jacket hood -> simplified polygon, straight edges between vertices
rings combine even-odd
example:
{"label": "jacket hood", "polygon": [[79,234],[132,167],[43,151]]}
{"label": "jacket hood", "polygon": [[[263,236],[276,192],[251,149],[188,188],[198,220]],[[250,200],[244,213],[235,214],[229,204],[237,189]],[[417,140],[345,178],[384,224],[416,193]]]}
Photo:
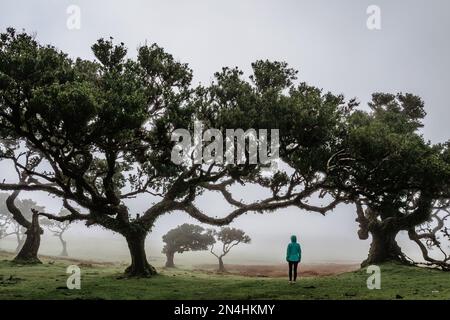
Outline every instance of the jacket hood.
{"label": "jacket hood", "polygon": [[297,237],[294,235],[292,235],[291,238],[291,242],[296,243],[297,241]]}

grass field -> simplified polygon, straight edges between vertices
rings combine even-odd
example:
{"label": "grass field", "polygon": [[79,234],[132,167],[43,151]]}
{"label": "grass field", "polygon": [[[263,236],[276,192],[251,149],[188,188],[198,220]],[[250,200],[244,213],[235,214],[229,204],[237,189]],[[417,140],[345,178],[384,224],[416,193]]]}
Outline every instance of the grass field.
{"label": "grass field", "polygon": [[[365,269],[333,276],[311,277],[301,278],[296,285],[289,285],[285,278],[251,277],[215,274],[183,269],[160,269],[158,275],[147,279],[125,279],[121,277],[124,266],[112,264],[83,263],[75,261],[43,259],[43,264],[35,266],[16,265],[9,261],[11,256],[2,254],[0,264],[0,300],[13,299],[450,299],[450,274],[435,270],[389,264],[381,265],[381,290],[367,290],[366,282],[369,275]],[[81,290],[69,290],[66,286],[66,267],[72,264],[78,264],[81,269]]]}

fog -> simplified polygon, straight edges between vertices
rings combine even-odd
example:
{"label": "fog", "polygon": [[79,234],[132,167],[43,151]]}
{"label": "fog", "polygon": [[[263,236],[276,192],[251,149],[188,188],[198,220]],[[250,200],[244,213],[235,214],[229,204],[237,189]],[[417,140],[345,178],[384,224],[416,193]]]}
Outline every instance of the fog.
{"label": "fog", "polygon": [[[343,93],[348,98],[357,97],[363,109],[373,92],[411,92],[419,95],[424,99],[428,113],[423,131],[424,136],[434,142],[442,142],[449,136],[448,121],[450,114],[447,97],[450,80],[450,40],[446,34],[450,28],[450,2],[445,0],[423,1],[398,0],[356,1],[279,1],[243,0],[213,1],[206,0],[184,1],[91,1],[41,0],[29,1],[0,2],[0,27],[2,31],[9,26],[35,33],[39,42],[52,44],[74,57],[93,58],[89,48],[98,38],[111,36],[127,45],[132,56],[139,44],[156,42],[181,61],[189,63],[194,72],[194,83],[209,83],[213,74],[224,66],[238,66],[248,73],[252,62],[258,59],[285,60],[293,67],[300,70],[299,79],[335,93]],[[370,242],[358,240],[354,205],[341,205],[325,216],[293,208],[289,208],[266,214],[249,214],[236,219],[231,225],[246,231],[252,239],[251,244],[236,246],[225,259],[225,263],[278,263],[284,261],[285,248],[291,234],[296,234],[302,246],[304,262],[361,261],[366,256]],[[129,261],[125,239],[121,236],[97,227],[86,228],[83,224],[74,224],[67,233],[69,255],[74,257],[112,261]],[[159,218],[147,240],[147,254],[157,264],[162,263],[162,235],[179,224],[197,222],[182,213],[175,212]],[[220,203],[219,195],[209,194],[198,204],[212,216],[224,214],[228,208]],[[176,262],[183,264],[216,262],[215,258],[207,252],[195,252],[175,256]],[[62,203],[43,193],[24,193],[21,198],[33,198],[50,212],[58,212]],[[381,8],[381,30],[368,30],[366,9],[373,3]],[[69,30],[66,25],[68,5],[78,5],[81,11],[81,29]],[[42,240],[41,254],[57,255],[60,250],[58,239],[46,232]],[[141,197],[128,203],[134,215],[150,207],[153,198]],[[416,258],[419,250],[401,234],[399,240],[407,255]],[[0,248],[12,249],[16,246],[13,237],[0,240]],[[0,165],[1,177],[12,178],[14,174],[11,167]],[[253,187],[245,196],[249,198],[258,196],[260,191]]]}

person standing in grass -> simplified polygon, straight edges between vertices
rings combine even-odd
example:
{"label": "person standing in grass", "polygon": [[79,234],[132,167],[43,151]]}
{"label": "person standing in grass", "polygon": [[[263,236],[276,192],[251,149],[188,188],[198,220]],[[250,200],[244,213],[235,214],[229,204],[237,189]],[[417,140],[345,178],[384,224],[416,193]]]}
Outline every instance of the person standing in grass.
{"label": "person standing in grass", "polygon": [[289,268],[289,283],[292,284],[296,283],[297,275],[297,269],[298,265],[301,260],[301,248],[299,243],[297,243],[297,237],[294,235],[291,236],[291,241],[288,245],[287,247],[286,260],[288,262]]}

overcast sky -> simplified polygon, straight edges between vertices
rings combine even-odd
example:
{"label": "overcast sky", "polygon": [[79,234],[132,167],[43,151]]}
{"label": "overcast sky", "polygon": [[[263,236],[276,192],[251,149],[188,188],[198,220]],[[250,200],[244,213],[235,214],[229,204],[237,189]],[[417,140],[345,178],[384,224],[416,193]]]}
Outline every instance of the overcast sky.
{"label": "overcast sky", "polygon": [[[237,66],[248,72],[252,61],[259,59],[283,60],[300,71],[298,79],[336,93],[343,93],[347,98],[356,97],[365,105],[373,92],[411,92],[419,95],[425,100],[427,113],[423,135],[434,142],[442,142],[449,138],[448,122],[450,114],[448,95],[450,80],[450,0],[389,0],[291,1],[233,0],[221,1],[203,0],[137,1],[17,0],[11,1],[1,0],[0,5],[0,27],[2,31],[9,26],[35,33],[40,42],[54,45],[74,57],[92,58],[90,47],[98,38],[111,36],[127,45],[132,56],[139,44],[156,42],[182,62],[187,62],[194,71],[194,82],[209,83],[214,73],[224,66]],[[335,260],[361,260],[366,255],[369,243],[357,239],[354,206],[340,206],[326,217],[293,209],[288,209],[265,215],[248,215],[240,218],[232,225],[245,229],[253,239],[252,244],[242,246],[229,255],[231,261],[253,262],[264,261],[278,262],[284,259],[285,246],[291,233],[297,234],[304,249],[305,261],[313,262]],[[93,229],[87,232],[81,226],[72,230],[69,236],[76,254],[107,258],[114,249],[118,256],[126,258],[126,243],[119,237],[111,238],[110,233]],[[153,256],[160,255],[162,234],[181,223],[194,221],[179,212],[160,218],[148,240],[148,253]],[[369,30],[366,25],[368,16],[366,12],[368,5],[377,5],[381,10],[381,30]],[[68,29],[67,24],[69,5],[77,5],[80,10],[80,29]],[[214,216],[222,208],[217,198],[211,196],[202,203],[203,207]],[[43,194],[32,196],[51,210],[57,210],[60,205]],[[139,199],[130,205],[135,212],[143,211],[148,204],[148,199]],[[207,259],[207,254],[192,254],[185,257]],[[81,245],[81,237],[90,239],[89,246]],[[3,175],[8,175],[5,167],[0,167]],[[91,240],[101,236],[102,241]]]}

